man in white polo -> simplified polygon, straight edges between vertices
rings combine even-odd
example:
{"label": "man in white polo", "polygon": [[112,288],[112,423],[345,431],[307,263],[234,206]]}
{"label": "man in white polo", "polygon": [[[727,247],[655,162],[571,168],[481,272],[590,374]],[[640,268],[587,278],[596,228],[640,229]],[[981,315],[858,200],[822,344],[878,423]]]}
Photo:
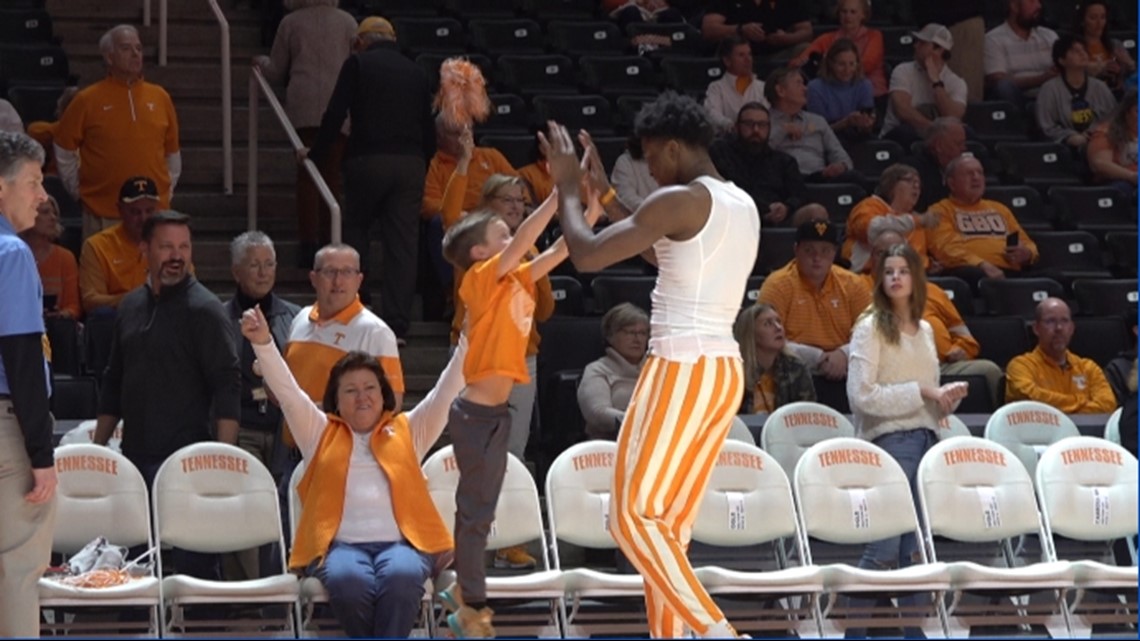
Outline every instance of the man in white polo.
{"label": "man in white polo", "polygon": [[935,119],[942,117],[962,118],[965,114],[968,95],[966,82],[946,65],[954,44],[950,31],[942,24],[930,23],[912,34],[914,38],[914,60],[898,65],[892,72],[889,86],[890,96],[882,130],[882,137],[896,141],[907,150],[914,141],[922,139]]}
{"label": "man in white polo", "polygon": [[984,64],[987,99],[1004,100],[1024,109],[1026,99],[1035,96],[1040,85],[1058,74],[1052,58],[1052,45],[1059,38],[1055,32],[1039,25],[1042,11],[1041,0],[1008,0],[1008,16],[1006,21],[986,34]]}

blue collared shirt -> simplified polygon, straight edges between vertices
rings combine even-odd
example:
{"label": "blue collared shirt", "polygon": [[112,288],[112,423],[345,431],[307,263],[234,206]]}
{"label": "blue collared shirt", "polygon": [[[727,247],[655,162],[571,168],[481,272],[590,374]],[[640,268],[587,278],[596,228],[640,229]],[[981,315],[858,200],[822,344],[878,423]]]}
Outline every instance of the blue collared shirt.
{"label": "blue collared shirt", "polygon": [[[0,336],[7,336],[27,334],[43,334],[45,330],[43,318],[42,285],[33,255],[27,244],[19,238],[7,218],[0,216]],[[0,359],[0,394],[10,394],[11,390],[2,359]],[[48,378],[50,390],[50,372],[45,359],[45,374]]]}

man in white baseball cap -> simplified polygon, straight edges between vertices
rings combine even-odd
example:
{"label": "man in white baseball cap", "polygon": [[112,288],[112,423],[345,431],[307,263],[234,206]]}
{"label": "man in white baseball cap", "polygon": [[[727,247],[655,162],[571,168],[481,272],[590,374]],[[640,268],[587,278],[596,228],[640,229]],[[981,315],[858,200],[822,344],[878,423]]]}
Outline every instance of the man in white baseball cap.
{"label": "man in white baseball cap", "polygon": [[950,30],[941,24],[931,23],[914,33],[915,61],[899,64],[892,72],[890,83],[890,98],[884,122],[882,136],[900,143],[906,150],[915,140],[920,140],[935,118],[952,117],[961,119],[965,115],[968,91],[965,81],[946,65],[954,43]]}

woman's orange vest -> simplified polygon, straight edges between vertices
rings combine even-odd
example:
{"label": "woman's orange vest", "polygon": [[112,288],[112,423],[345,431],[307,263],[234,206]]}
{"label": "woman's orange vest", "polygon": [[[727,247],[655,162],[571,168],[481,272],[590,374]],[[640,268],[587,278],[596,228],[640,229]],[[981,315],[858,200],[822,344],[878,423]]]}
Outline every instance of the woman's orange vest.
{"label": "woman's orange vest", "polygon": [[[329,422],[297,488],[303,507],[289,561],[289,570],[304,570],[315,560],[322,562],[340,525],[344,508],[345,488],[353,445],[352,429],[340,417],[328,414]],[[381,421],[370,436],[370,449],[389,480],[393,510],[400,532],[410,545],[427,554],[436,554],[454,548],[453,539],[436,509],[424,506],[434,506],[415,449],[406,415],[401,413],[389,422]]]}

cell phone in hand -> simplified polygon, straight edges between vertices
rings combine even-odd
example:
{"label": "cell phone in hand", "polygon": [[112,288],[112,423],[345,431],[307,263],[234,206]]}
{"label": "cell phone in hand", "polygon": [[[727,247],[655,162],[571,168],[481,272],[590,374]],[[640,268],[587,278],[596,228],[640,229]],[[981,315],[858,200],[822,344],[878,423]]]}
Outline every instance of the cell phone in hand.
{"label": "cell phone in hand", "polygon": [[1019,244],[1019,236],[1018,232],[1012,232],[1006,235],[1006,247],[1009,248],[1017,247]]}
{"label": "cell phone in hand", "polygon": [[56,309],[58,296],[54,294],[44,294],[43,297],[43,307],[44,311],[53,311]]}

